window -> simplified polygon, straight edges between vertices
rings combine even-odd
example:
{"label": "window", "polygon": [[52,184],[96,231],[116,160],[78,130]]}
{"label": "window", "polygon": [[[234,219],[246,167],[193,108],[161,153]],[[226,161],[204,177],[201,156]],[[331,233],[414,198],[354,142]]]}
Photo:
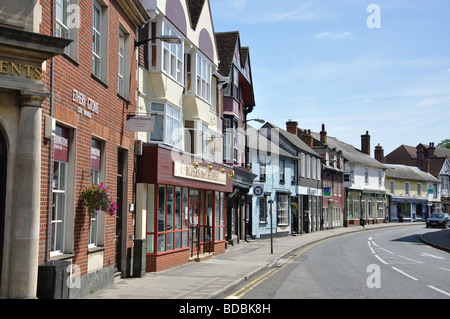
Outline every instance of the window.
{"label": "window", "polygon": [[238,146],[238,132],[237,128],[238,124],[235,119],[228,118],[224,118],[224,122],[223,126],[224,130],[223,142],[224,152],[224,159],[227,161],[231,161],[238,162],[238,155],[239,151]]}
{"label": "window", "polygon": [[56,36],[59,37],[68,39],[70,30],[68,26],[68,12],[69,0],[56,0],[55,4],[56,6]]}
{"label": "window", "polygon": [[317,170],[316,165],[316,158],[312,157],[311,162],[311,175],[312,179],[316,179],[316,174]]}
{"label": "window", "polygon": [[181,147],[181,111],[171,105],[157,102],[150,102],[150,110],[147,112],[151,113],[154,119],[154,131],[149,133],[149,140],[155,141],[164,142],[179,148]]}
{"label": "window", "polygon": [[284,183],[285,181],[285,161],[284,159],[280,159],[279,162],[279,173],[280,183]]}
{"label": "window", "polygon": [[303,153],[302,152],[300,156],[301,164],[301,177],[305,177],[306,175],[306,165],[305,154]]}
{"label": "window", "polygon": [[291,183],[293,186],[296,182],[296,163],[295,161],[291,161]]}
{"label": "window", "polygon": [[59,37],[74,40],[64,49],[64,53],[74,59],[77,59],[78,53],[77,43],[78,37],[78,31],[80,28],[80,23],[79,0],[56,0],[55,2],[56,32],[56,36]]}
{"label": "window", "polygon": [[365,183],[366,185],[369,184],[369,170],[366,166],[365,171]]}
{"label": "window", "polygon": [[196,94],[201,98],[207,102],[211,104],[211,64],[204,58],[198,54],[197,57],[197,71]]}
{"label": "window", "polygon": [[316,170],[317,168],[317,180],[321,180],[321,168],[322,164],[320,159],[317,159],[316,163],[317,165]]}
{"label": "window", "polygon": [[262,223],[267,223],[267,196],[262,196],[260,197],[259,198],[259,202],[260,208],[259,213],[259,222]]}
{"label": "window", "polygon": [[65,238],[66,208],[67,175],[68,167],[68,147],[69,129],[60,126],[56,126],[56,131],[54,139],[54,157],[53,170],[52,191],[53,199],[51,223],[50,255],[52,256],[60,254],[64,252]]}
{"label": "window", "polygon": [[101,38],[102,34],[101,33],[102,8],[98,3],[94,1],[93,6],[93,28],[92,57],[92,73],[100,78],[101,74]]}
{"label": "window", "polygon": [[[167,42],[163,42],[163,65],[162,69],[167,75],[182,85],[183,79],[184,55],[182,43],[178,44],[172,44]],[[174,35],[178,36],[174,30],[165,22],[163,22],[162,35]]]}
{"label": "window", "polygon": [[233,67],[233,79],[232,92],[232,96],[237,100],[239,100],[239,71],[236,69],[238,68]]}
{"label": "window", "polygon": [[266,179],[266,160],[267,160],[265,155],[260,154],[259,156],[260,162],[260,181],[265,181]]}
{"label": "window", "polygon": [[[90,185],[97,185],[101,184],[101,142],[95,139],[91,139],[91,166],[90,181]],[[98,246],[99,223],[98,219],[98,215],[96,215],[91,218],[90,222],[89,235],[89,240],[88,245],[89,247]]]}
{"label": "window", "polygon": [[278,204],[277,221],[278,225],[288,225],[289,222],[288,217],[288,196],[286,195],[278,195]]}
{"label": "window", "polygon": [[118,93],[123,96],[125,96],[125,85],[124,81],[125,73],[125,37],[124,33],[120,30],[119,31],[119,40],[118,61]]}
{"label": "window", "polygon": [[422,185],[421,183],[417,183],[417,195],[420,197],[422,197]]}
{"label": "window", "polygon": [[395,192],[395,181],[391,180],[390,183],[390,194],[394,194]]}
{"label": "window", "polygon": [[382,187],[383,185],[383,172],[382,170],[378,170],[378,183],[379,187]]}
{"label": "window", "polygon": [[306,157],[306,178],[311,178],[311,158],[308,154]]}
{"label": "window", "polygon": [[410,195],[410,182],[405,182],[405,195],[408,196]]}

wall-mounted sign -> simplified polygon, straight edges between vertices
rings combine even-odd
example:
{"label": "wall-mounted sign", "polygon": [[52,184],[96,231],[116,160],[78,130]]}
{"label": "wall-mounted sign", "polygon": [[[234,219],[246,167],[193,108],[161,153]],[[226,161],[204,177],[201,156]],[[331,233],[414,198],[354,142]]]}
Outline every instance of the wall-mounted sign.
{"label": "wall-mounted sign", "polygon": [[330,197],[331,195],[331,187],[324,187],[323,190],[323,196],[325,196]]}
{"label": "wall-mounted sign", "polygon": [[88,97],[83,93],[75,89],[73,89],[72,96],[72,100],[79,105],[77,109],[77,112],[87,117],[91,118],[92,116],[91,112],[98,114],[99,114],[99,103]]}
{"label": "wall-mounted sign", "polygon": [[227,185],[227,178],[225,177],[228,175],[217,170],[211,169],[211,170],[205,167],[197,166],[197,169],[191,164],[187,164],[179,162],[174,162],[174,177],[180,177],[195,180],[212,183],[223,185]]}
{"label": "wall-mounted sign", "polygon": [[13,76],[25,77],[29,79],[33,79],[40,80],[42,77],[42,67],[37,65],[33,65],[28,63],[21,63],[17,61],[11,61],[0,59],[0,74],[8,75]]}
{"label": "wall-mounted sign", "polygon": [[264,195],[264,189],[263,185],[253,185],[253,193],[256,197],[260,197]]}

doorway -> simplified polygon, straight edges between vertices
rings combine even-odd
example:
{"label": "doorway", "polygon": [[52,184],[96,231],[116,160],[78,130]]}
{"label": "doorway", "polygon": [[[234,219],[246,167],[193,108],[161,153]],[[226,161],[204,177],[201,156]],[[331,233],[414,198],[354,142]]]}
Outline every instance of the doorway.
{"label": "doorway", "polygon": [[190,205],[190,246],[191,256],[197,252],[199,248],[200,244],[200,222],[199,218],[200,218],[199,214],[200,210],[200,201],[193,201],[191,198]]}
{"label": "doorway", "polygon": [[2,273],[3,255],[4,233],[5,213],[6,184],[7,164],[7,150],[6,141],[4,135],[0,130],[0,288],[1,286]]}
{"label": "doorway", "polygon": [[115,272],[121,272],[122,270],[121,264],[122,250],[122,230],[123,222],[127,222],[123,220],[123,187],[124,173],[125,151],[119,148],[118,150],[117,163],[117,178],[116,201],[117,206],[116,219],[115,246]]}

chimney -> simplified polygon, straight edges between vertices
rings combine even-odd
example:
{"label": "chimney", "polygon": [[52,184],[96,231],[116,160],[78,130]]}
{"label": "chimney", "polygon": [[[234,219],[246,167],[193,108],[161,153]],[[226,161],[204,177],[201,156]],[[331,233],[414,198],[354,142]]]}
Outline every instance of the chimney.
{"label": "chimney", "polygon": [[419,144],[417,147],[417,167],[421,169],[422,171],[429,172],[430,168],[430,162],[429,158],[425,158],[425,152],[424,148],[422,144]]}
{"label": "chimney", "polygon": [[365,135],[361,135],[361,151],[366,154],[369,155],[370,155],[370,136],[368,131],[367,130]]}
{"label": "chimney", "polygon": [[430,142],[428,150],[428,158],[430,159],[434,158],[435,148],[434,143]]}
{"label": "chimney", "polygon": [[301,136],[302,141],[307,145],[312,148],[313,146],[313,138],[311,134],[311,130],[309,128],[308,130],[304,130],[303,134]]}
{"label": "chimney", "polygon": [[382,163],[384,159],[384,151],[381,145],[379,143],[375,148],[375,153],[374,155],[376,160]]}
{"label": "chimney", "polygon": [[322,129],[320,133],[320,141],[325,144],[327,144],[327,132],[325,130],[325,124],[322,124]]}
{"label": "chimney", "polygon": [[297,136],[298,124],[298,122],[294,121],[293,122],[290,118],[287,123],[286,121],[286,127],[288,132]]}

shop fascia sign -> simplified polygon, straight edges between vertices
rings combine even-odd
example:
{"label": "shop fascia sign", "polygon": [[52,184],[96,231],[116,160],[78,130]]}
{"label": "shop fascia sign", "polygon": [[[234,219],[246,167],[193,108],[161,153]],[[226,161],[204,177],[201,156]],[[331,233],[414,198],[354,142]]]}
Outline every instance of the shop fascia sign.
{"label": "shop fascia sign", "polygon": [[227,185],[226,174],[214,169],[205,167],[198,166],[194,167],[194,165],[175,161],[174,164],[174,176],[189,179],[206,182],[218,184],[223,185]]}
{"label": "shop fascia sign", "polygon": [[72,96],[73,103],[74,102],[78,104],[77,111],[78,113],[90,118],[92,117],[92,113],[99,114],[99,103],[90,98],[85,94],[81,92],[76,89],[73,89]]}
{"label": "shop fascia sign", "polygon": [[11,61],[0,58],[0,74],[5,75],[9,75],[15,77],[25,77],[29,79],[41,80],[42,76],[42,67],[39,65],[33,65],[29,63],[21,63],[17,61]]}

